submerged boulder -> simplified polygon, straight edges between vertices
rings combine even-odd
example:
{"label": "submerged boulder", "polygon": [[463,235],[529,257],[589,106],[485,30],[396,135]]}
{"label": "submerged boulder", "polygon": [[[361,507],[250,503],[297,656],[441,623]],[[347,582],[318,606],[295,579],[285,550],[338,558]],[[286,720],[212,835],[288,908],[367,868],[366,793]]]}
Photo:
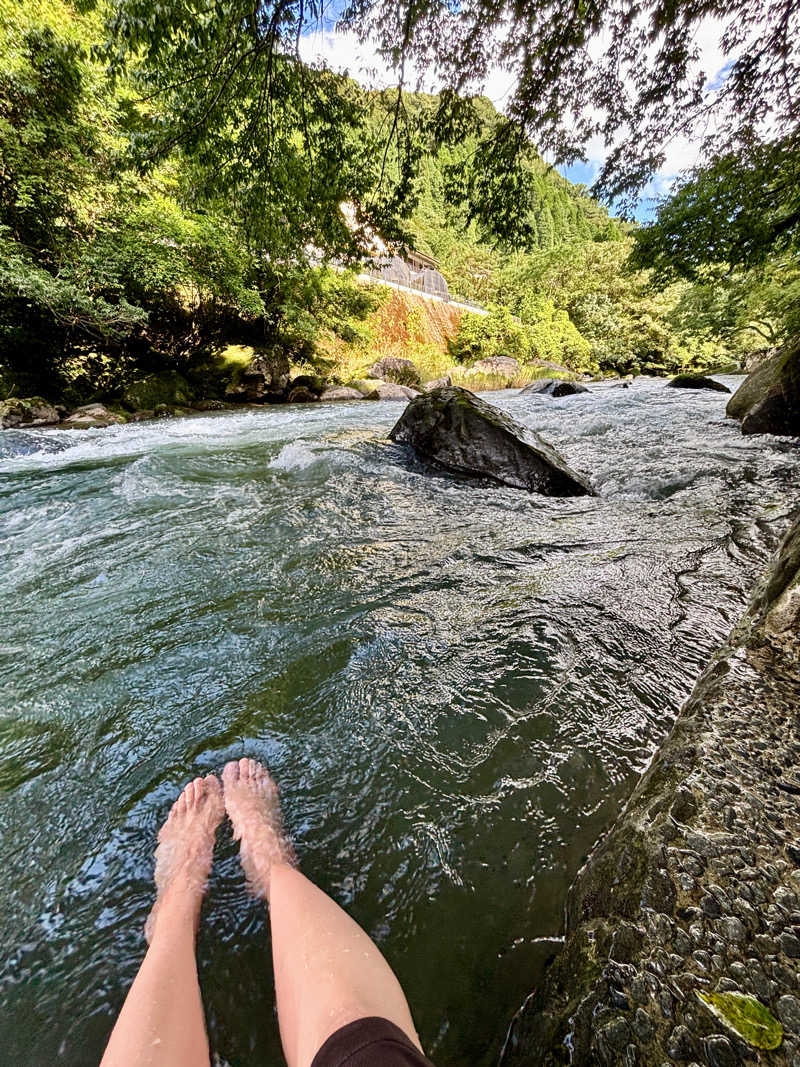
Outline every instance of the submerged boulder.
{"label": "submerged boulder", "polygon": [[419,372],[412,361],[401,357],[388,356],[375,363],[368,371],[368,378],[377,379],[402,385],[418,385],[420,381]]}
{"label": "submerged boulder", "polygon": [[718,382],[711,378],[702,375],[688,374],[680,374],[671,379],[667,384],[667,387],[687,389],[705,389],[728,393],[730,393],[730,389],[722,383]]}
{"label": "submerged boulder", "polygon": [[411,401],[389,435],[393,441],[410,445],[417,454],[455,472],[492,479],[505,485],[551,496],[593,495],[594,491],[583,477],[571,469],[559,454],[537,434],[487,402],[465,389],[451,386],[441,388],[420,396]]}
{"label": "submerged boulder", "polygon": [[0,402],[0,429],[35,427],[55,424],[59,422],[59,414],[55,407],[42,398],[37,396],[28,398],[11,398]]}
{"label": "submerged boulder", "polygon": [[545,395],[557,398],[590,392],[586,387],[576,382],[546,378],[534,381],[521,390],[520,395]]}
{"label": "submerged boulder", "polygon": [[94,403],[79,407],[64,419],[62,425],[67,428],[77,429],[102,428],[115,424],[123,423],[125,421],[121,416],[110,411],[102,403]]}
{"label": "submerged boulder", "polygon": [[728,402],[725,414],[742,421],[742,433],[747,434],[767,433],[779,435],[800,436],[800,334],[756,367]]}

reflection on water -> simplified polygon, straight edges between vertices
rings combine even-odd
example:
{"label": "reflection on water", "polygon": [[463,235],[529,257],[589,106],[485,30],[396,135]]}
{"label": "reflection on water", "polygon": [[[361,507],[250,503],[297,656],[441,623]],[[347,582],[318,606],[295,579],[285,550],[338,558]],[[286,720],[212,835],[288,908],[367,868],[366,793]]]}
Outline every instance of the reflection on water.
{"label": "reflection on water", "polygon": [[[800,454],[788,440],[742,438],[718,393],[681,394],[656,382],[638,382],[630,391],[606,384],[574,399],[498,396],[494,400],[541,432],[599,489],[600,497],[554,500],[429,473],[384,437],[402,409],[390,403],[269,409],[83,432],[6,432],[0,436],[0,824],[4,861],[0,869],[0,1038],[6,1061],[23,1067],[95,1063],[143,952],[141,929],[152,899],[152,852],[158,826],[184,781],[245,753],[269,763],[282,787],[288,822],[305,869],[376,937],[406,987],[424,1042],[441,1064],[493,1063],[513,1012],[537,981],[559,928],[567,886],[595,838],[609,823],[710,655],[734,622],[795,498]],[[231,1064],[281,1063],[271,988],[268,932],[261,908],[247,900],[229,834],[221,834],[200,943],[201,976],[214,1046]]]}

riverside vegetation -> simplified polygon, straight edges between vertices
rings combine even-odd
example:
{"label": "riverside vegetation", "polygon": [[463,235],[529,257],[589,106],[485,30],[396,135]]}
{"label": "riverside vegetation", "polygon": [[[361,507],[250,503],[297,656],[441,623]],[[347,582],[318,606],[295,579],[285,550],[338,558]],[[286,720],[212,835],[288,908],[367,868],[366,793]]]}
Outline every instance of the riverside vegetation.
{"label": "riverside vegetation", "polygon": [[[398,122],[394,93],[365,92],[349,79],[318,71],[304,71],[316,98],[331,108],[327,127],[317,126],[303,152],[296,150],[290,126],[299,116],[284,114],[286,140],[274,139],[260,159],[257,140],[249,142],[249,168],[243,169],[237,133],[220,114],[220,127],[192,140],[172,136],[164,70],[151,66],[122,9],[49,0],[33,6],[2,0],[0,52],[0,398],[38,396],[70,408],[101,400],[121,420],[142,409],[161,412],[224,401],[253,356],[267,354],[288,376],[342,385],[363,379],[368,366],[388,354],[412,359],[423,381],[449,375],[454,383],[486,388],[529,382],[555,364],[561,377],[734,368],[755,348],[778,344],[796,327],[800,272],[785,246],[770,247],[754,265],[666,261],[658,225],[643,230],[613,218],[584,189],[561,178],[527,145],[516,189],[517,236],[500,238],[470,204],[482,176],[481,137],[502,133],[504,121],[484,98],[470,100],[476,123],[459,139],[436,136],[448,97],[403,96],[403,151],[385,152],[386,128]],[[372,223],[399,248],[408,243],[438,258],[453,293],[486,306],[485,317],[355,280]],[[517,360],[515,375],[469,372],[474,364],[497,355]],[[129,46],[126,66],[119,66],[107,35],[115,30]],[[359,197],[363,208],[349,227],[339,205]],[[664,231],[682,206],[679,202],[660,223]]]}

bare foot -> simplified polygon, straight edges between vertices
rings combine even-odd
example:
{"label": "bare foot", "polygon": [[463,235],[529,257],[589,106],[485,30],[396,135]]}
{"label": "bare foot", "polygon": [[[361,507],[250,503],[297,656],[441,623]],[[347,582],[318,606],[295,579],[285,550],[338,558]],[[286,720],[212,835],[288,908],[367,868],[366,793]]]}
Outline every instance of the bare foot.
{"label": "bare foot", "polygon": [[150,943],[158,916],[168,910],[174,915],[189,916],[196,926],[202,899],[211,865],[216,830],[224,815],[224,804],[220,783],[212,773],[204,778],[196,778],[187,785],[173,805],[168,818],[159,831],[155,872],[157,899],[145,926],[145,936]]}
{"label": "bare foot", "polygon": [[240,859],[251,891],[254,895],[269,900],[270,867],[277,862],[296,866],[296,858],[291,844],[284,834],[278,788],[264,766],[251,759],[244,758],[238,761],[231,761],[225,767],[222,775],[226,809],[232,824],[235,838],[240,841]]}

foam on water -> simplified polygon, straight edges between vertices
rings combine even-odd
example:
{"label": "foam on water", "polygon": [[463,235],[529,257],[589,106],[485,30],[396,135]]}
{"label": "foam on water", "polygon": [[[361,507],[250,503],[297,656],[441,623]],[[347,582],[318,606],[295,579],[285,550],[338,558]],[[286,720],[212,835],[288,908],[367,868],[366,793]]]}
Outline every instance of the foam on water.
{"label": "foam on water", "polygon": [[[404,983],[424,1042],[443,1063],[495,1063],[511,1015],[534,985],[558,936],[567,887],[595,838],[607,827],[707,661],[739,614],[797,496],[800,450],[789,439],[747,438],[724,416],[725,396],[666,389],[663,382],[639,380],[628,391],[610,383],[564,400],[506,393],[488,397],[550,440],[599,490],[598,498],[550,500],[431,469],[385,438],[403,405],[371,402],[246,410],[91,431],[6,431],[0,438],[0,828],[5,850],[0,872],[0,1045],[18,1067],[95,1062],[143,953],[142,926],[152,902],[152,856],[158,827],[185,781],[246,753],[269,763],[283,789],[287,822],[305,869],[376,937]],[[200,968],[213,1046],[229,1062],[281,1062],[277,1031],[269,1012],[268,929],[264,911],[247,899],[230,837],[222,835],[201,933]]]}

